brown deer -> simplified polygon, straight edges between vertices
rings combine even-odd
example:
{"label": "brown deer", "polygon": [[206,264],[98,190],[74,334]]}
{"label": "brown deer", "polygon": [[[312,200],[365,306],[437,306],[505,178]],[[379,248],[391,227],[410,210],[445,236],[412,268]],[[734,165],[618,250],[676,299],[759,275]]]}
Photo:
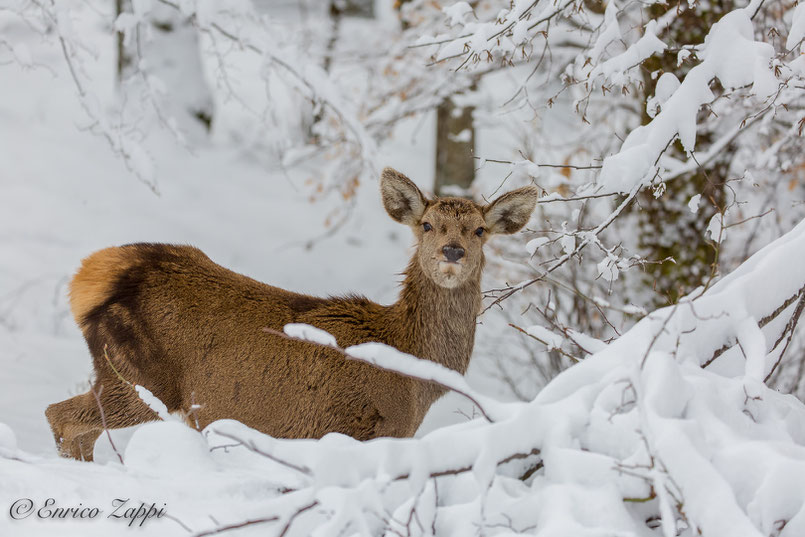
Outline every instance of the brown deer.
{"label": "brown deer", "polygon": [[387,167],[381,177],[382,201],[391,218],[412,228],[419,244],[408,265],[398,302],[386,307],[359,296],[321,298],[298,294],[262,283],[217,265],[198,249],[183,245],[135,244],[104,249],[87,257],[70,284],[70,307],[92,353],[95,377],[91,391],[49,406],[45,412],[62,455],[92,461],[94,444],[104,427],[120,428],[158,419],[158,415],[143,402],[130,384],[144,385],[173,412],[182,412],[189,424],[202,427],[218,419],[231,418],[278,438],[317,438],[336,431],[363,440],[381,436],[412,437],[432,403],[445,391],[440,387],[345,358],[332,348],[276,335],[288,323],[306,323],[331,333],[341,348],[365,342],[380,342],[463,373],[468,368],[481,301],[480,281],[484,262],[483,246],[490,234],[518,232],[528,221],[538,198],[536,187],[526,187],[507,193],[485,207],[463,198],[427,199],[409,178]]}

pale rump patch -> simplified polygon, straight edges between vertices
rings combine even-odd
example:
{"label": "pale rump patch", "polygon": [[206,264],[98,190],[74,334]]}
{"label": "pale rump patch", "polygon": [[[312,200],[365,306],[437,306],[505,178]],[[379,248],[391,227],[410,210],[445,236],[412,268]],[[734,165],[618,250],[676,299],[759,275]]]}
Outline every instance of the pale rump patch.
{"label": "pale rump patch", "polygon": [[70,305],[73,316],[77,323],[82,326],[85,318],[88,313],[106,300],[118,274],[133,264],[134,260],[132,253],[118,247],[110,247],[94,253],[83,260],[80,268],[70,283],[69,289]]}

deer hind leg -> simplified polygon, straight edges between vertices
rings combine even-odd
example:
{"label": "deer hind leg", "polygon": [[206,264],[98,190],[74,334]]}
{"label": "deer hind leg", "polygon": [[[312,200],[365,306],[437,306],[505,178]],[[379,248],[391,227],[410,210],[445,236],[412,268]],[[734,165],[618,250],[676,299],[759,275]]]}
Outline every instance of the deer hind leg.
{"label": "deer hind leg", "polygon": [[[105,426],[110,429],[121,428],[159,419],[157,415],[140,399],[132,387],[117,380],[105,382],[98,380],[91,391],[49,406],[45,411],[61,456],[92,462],[95,442],[103,431]],[[100,407],[95,395],[99,395]]]}

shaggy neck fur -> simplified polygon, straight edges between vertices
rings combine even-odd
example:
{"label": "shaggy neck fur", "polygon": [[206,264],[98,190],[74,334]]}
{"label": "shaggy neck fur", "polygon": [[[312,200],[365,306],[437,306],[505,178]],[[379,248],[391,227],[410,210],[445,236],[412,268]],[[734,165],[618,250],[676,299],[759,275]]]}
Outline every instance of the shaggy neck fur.
{"label": "shaggy neck fur", "polygon": [[[399,349],[424,359],[428,359],[464,374],[468,366],[474,343],[476,320],[481,304],[480,278],[484,264],[483,260],[463,284],[453,289],[440,287],[424,274],[415,253],[407,268],[399,301],[389,308],[389,319],[395,328],[396,337],[402,344],[396,345]],[[426,398],[434,400],[444,391],[430,384]]]}

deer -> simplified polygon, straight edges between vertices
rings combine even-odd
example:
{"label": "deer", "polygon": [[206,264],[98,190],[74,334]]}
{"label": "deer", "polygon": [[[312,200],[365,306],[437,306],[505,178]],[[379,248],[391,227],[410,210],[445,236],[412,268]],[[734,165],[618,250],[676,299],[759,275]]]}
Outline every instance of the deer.
{"label": "deer", "polygon": [[346,358],[334,348],[282,336],[285,324],[304,323],[333,334],[340,348],[376,341],[465,374],[473,350],[477,318],[482,304],[481,277],[485,262],[483,247],[491,235],[516,233],[526,225],[536,205],[539,189],[529,185],[504,194],[485,206],[460,197],[426,197],[408,177],[387,167],[379,178],[382,203],[390,218],[413,229],[416,247],[407,266],[397,302],[384,306],[357,295],[318,297],[295,293],[263,283],[220,266],[194,246],[140,243],[102,249],[85,258],[69,285],[70,310],[84,337],[93,361],[94,379],[88,392],[48,406],[45,412],[61,456],[92,462],[95,442],[104,430],[126,427],[160,419],[138,395],[132,385],[141,385],[199,431],[216,420],[230,418],[276,438],[319,438],[334,431],[362,441],[380,437],[413,437],[430,406],[446,391],[444,387]]}

